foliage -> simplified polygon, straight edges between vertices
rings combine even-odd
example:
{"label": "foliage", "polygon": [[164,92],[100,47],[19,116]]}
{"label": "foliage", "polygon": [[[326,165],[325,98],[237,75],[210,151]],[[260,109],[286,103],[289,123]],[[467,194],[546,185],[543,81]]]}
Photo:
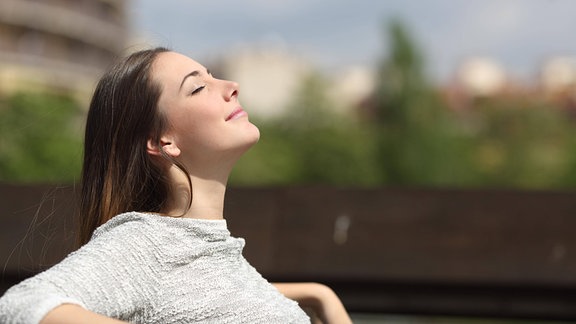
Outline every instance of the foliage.
{"label": "foliage", "polygon": [[80,172],[81,158],[81,122],[82,112],[77,103],[70,98],[60,95],[32,93],[18,93],[0,101],[0,181],[9,182],[71,182],[75,181]]}
{"label": "foliage", "polygon": [[398,186],[415,185],[424,186],[455,185],[473,181],[467,167],[469,163],[465,153],[469,149],[471,138],[462,131],[462,127],[448,109],[425,77],[423,56],[414,44],[408,32],[399,21],[392,21],[388,28],[388,34],[390,38],[390,54],[380,63],[374,96],[373,117],[369,122],[376,130],[378,163],[383,171],[382,184]]}
{"label": "foliage", "polygon": [[522,98],[495,98],[487,100],[481,100],[475,104],[474,108],[477,112],[476,120],[475,139],[473,144],[471,172],[478,174],[477,184],[503,187],[540,188],[552,188],[567,187],[576,185],[574,174],[576,170],[575,148],[576,150],[575,131],[573,122],[563,110],[546,103]]}

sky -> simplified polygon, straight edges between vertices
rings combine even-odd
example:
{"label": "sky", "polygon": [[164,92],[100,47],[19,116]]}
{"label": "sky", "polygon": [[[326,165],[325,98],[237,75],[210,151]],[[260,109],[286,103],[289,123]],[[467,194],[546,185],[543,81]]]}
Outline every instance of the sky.
{"label": "sky", "polygon": [[135,42],[166,46],[191,56],[200,61],[216,56],[227,55],[242,47],[279,47],[304,58],[323,69],[335,71],[354,65],[371,67],[387,53],[386,23],[395,17],[403,22],[424,54],[429,77],[440,81],[448,79],[463,60],[470,57],[488,57],[494,59],[514,77],[527,79],[535,76],[541,63],[552,56],[576,56],[576,1],[570,0],[312,0],[131,0],[130,16]]}

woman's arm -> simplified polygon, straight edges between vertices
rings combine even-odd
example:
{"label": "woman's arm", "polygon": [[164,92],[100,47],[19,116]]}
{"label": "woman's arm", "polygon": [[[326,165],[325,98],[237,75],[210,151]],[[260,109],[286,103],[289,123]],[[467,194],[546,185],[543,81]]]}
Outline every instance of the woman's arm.
{"label": "woman's arm", "polygon": [[77,323],[90,324],[116,324],[127,323],[122,321],[106,317],[92,312],[85,309],[80,306],[71,304],[64,304],[55,308],[51,311],[41,320],[40,324],[73,324]]}
{"label": "woman's arm", "polygon": [[[148,235],[150,228],[134,221],[122,223],[111,230],[104,232],[54,266],[10,288],[0,299],[0,323],[27,324],[38,323],[45,319],[50,323],[51,318],[65,312],[59,318],[63,317],[78,322],[74,316],[85,309],[108,316],[121,317],[130,314],[141,314],[144,310],[149,291],[144,287],[154,287],[158,264],[151,246],[154,241]],[[134,239],[135,234],[143,239],[138,240]],[[68,305],[60,310],[59,305]],[[126,231],[133,235],[123,235]],[[74,307],[69,305],[79,305]]]}
{"label": "woman's arm", "polygon": [[310,307],[323,323],[328,324],[348,324],[352,322],[346,310],[338,297],[331,288],[325,285],[317,283],[272,283],[286,297],[296,301],[303,307]]}

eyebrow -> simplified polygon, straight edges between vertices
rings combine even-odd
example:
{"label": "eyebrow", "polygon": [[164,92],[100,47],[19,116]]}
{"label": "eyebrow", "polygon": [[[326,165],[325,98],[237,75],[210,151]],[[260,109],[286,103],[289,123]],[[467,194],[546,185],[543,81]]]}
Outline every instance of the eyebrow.
{"label": "eyebrow", "polygon": [[182,87],[185,81],[186,81],[188,77],[194,76],[195,77],[199,75],[200,73],[200,72],[196,70],[194,71],[193,71],[185,76],[184,77],[180,85],[179,91]]}
{"label": "eyebrow", "polygon": [[[195,77],[199,75],[200,75],[200,71],[196,70],[191,72],[185,76],[184,77],[180,85],[179,89],[180,91],[184,83],[187,79],[189,77]],[[207,69],[206,71],[208,75],[212,75],[211,74],[210,70]]]}

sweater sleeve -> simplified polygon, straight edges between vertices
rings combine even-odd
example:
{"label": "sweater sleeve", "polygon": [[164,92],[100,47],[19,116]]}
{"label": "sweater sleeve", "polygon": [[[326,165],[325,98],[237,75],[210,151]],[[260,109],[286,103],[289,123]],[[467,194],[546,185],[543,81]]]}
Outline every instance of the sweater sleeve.
{"label": "sweater sleeve", "polygon": [[66,303],[76,304],[97,313],[118,319],[129,320],[135,316],[141,316],[151,295],[155,286],[154,281],[157,277],[158,265],[156,259],[153,239],[148,226],[140,221],[127,221],[112,227],[95,237],[83,247],[67,256],[64,260],[49,269],[10,288],[0,300],[0,323],[27,324],[36,324],[53,308]]}

